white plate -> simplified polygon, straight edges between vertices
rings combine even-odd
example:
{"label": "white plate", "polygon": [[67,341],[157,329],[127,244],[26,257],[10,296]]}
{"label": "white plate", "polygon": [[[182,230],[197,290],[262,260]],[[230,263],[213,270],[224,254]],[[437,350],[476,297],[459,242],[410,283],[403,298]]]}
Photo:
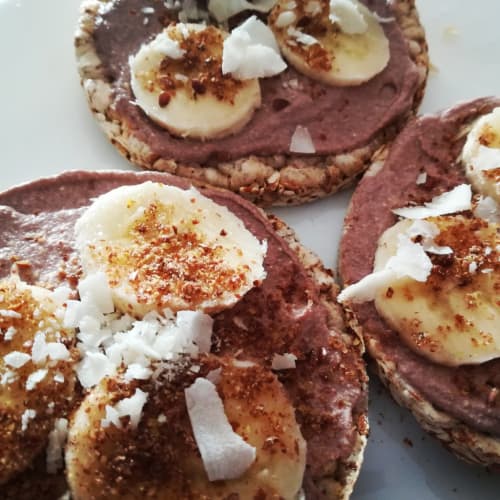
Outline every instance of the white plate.
{"label": "white plate", "polygon": [[[3,67],[0,78],[0,136],[1,158],[0,190],[40,177],[71,169],[132,169],[107,141],[92,119],[79,85],[73,54],[73,33],[77,18],[79,0],[0,0],[0,63]],[[354,500],[380,499],[385,500],[428,500],[432,499],[467,500],[474,498],[485,500],[500,498],[500,477],[461,463],[420,430],[408,413],[395,405],[374,380],[371,392],[370,411],[372,431],[361,476],[353,496]],[[452,0],[416,0],[427,35],[433,67],[421,112],[431,112],[445,108],[460,100],[499,93],[500,71],[500,32],[497,25],[500,18],[500,3],[496,0],[478,0],[463,2]],[[304,243],[319,254],[327,266],[334,268],[342,220],[350,193],[346,193],[302,207],[274,210],[296,230]]]}

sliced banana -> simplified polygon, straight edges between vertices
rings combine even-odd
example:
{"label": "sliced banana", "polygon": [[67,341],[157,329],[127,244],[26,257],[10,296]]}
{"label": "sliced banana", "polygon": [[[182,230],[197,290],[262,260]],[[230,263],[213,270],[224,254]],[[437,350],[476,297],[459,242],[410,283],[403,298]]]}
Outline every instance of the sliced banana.
{"label": "sliced banana", "polygon": [[[439,233],[435,238],[434,252],[428,251],[434,267],[425,282],[419,282],[407,277],[393,280],[377,292],[375,299],[377,311],[411,348],[435,362],[452,366],[481,363],[500,356],[500,305],[498,292],[500,284],[500,225],[480,219],[457,216],[440,216],[426,219],[439,228]],[[389,258],[396,253],[398,235],[406,233],[414,221],[404,220],[387,230],[380,239],[375,259],[375,271],[383,269]],[[453,253],[446,253],[446,247],[450,247]]]}
{"label": "sliced banana", "polygon": [[83,270],[88,275],[103,271],[108,279],[115,305],[119,311],[141,317],[151,311],[161,312],[167,308],[173,311],[186,310],[200,310],[204,312],[216,312],[235,304],[243,295],[265,278],[263,262],[266,251],[266,241],[260,243],[245,227],[242,221],[228,210],[202,195],[193,188],[186,190],[151,182],[138,185],[120,187],[99,197],[76,223],[76,245],[80,252]]}
{"label": "sliced banana", "polygon": [[[74,416],[70,428],[66,453],[67,475],[73,499],[151,498],[164,499],[179,498],[242,499],[265,498],[295,499],[301,487],[305,467],[306,447],[290,403],[281,384],[273,373],[257,365],[207,356],[194,366],[189,363],[158,375],[156,380],[133,385],[117,380],[106,379],[88,395]],[[240,477],[219,481],[209,481],[205,467],[196,444],[187,411],[185,389],[193,384],[198,377],[207,377],[214,382],[223,404],[225,413],[234,431],[257,450],[254,462]],[[139,390],[148,395],[137,428],[123,418],[119,426],[107,423],[106,418],[110,406],[116,406],[119,401],[137,394]]]}
{"label": "sliced banana", "polygon": [[261,103],[261,97],[258,79],[238,80],[229,75],[223,75],[221,70],[223,43],[226,34],[213,26],[177,23],[169,26],[150,42],[142,46],[136,55],[130,57],[131,84],[137,105],[154,121],[173,135],[201,139],[212,139],[234,134],[244,127]]}
{"label": "sliced banana", "polygon": [[0,484],[5,483],[17,473],[27,468],[48,443],[49,435],[57,418],[65,415],[69,408],[73,393],[75,379],[72,370],[73,362],[70,351],[74,336],[74,331],[62,328],[63,310],[49,291],[41,288],[27,285],[15,278],[0,280]]}
{"label": "sliced banana", "polygon": [[355,0],[343,1],[336,11],[330,4],[336,4],[325,0],[311,0],[303,2],[291,2],[287,0],[279,0],[269,16],[269,25],[275,34],[282,52],[286,59],[300,72],[309,77],[330,85],[343,86],[351,86],[358,85],[371,79],[386,67],[390,58],[389,42],[379,21],[364,5]]}
{"label": "sliced banana", "polygon": [[465,167],[466,176],[476,191],[484,195],[492,198],[498,203],[500,203],[500,107],[496,107],[492,112],[485,115],[478,119],[473,125],[468,135],[462,151],[462,160]]}

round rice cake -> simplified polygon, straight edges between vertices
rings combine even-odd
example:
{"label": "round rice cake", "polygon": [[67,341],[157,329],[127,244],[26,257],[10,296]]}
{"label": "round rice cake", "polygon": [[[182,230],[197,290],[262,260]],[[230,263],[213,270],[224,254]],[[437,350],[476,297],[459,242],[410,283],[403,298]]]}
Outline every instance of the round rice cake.
{"label": "round rice cake", "polygon": [[[347,87],[334,87],[312,80],[289,66],[285,71],[273,77],[261,79],[262,103],[246,126],[239,132],[231,136],[207,141],[177,138],[153,122],[135,103],[130,84],[129,56],[176,18],[176,11],[168,10],[160,1],[145,9],[139,0],[84,0],[75,40],[77,61],[81,82],[92,112],[109,139],[126,158],[142,168],[168,172],[194,181],[228,189],[238,193],[260,205],[276,205],[299,204],[329,195],[351,184],[370,164],[375,153],[394,138],[404,124],[416,111],[423,96],[428,70],[428,54],[424,31],[420,23],[414,0],[365,0],[366,5],[378,14],[390,45],[390,61],[382,72],[362,85]],[[299,125],[308,129],[315,147],[315,154],[290,153],[290,140]]]}
{"label": "round rice cake", "polygon": [[[301,352],[295,368],[276,372],[294,406],[297,418],[307,445],[307,462],[303,488],[308,498],[349,498],[359,472],[368,433],[367,410],[367,377],[362,357],[363,343],[356,335],[345,329],[342,310],[335,300],[338,290],[331,272],[324,268],[318,257],[301,245],[292,230],[276,217],[267,215],[257,207],[228,191],[211,188],[202,190],[203,194],[233,212],[259,240],[267,239],[267,251],[264,263],[267,275],[262,284],[252,289],[232,307],[214,314],[212,352],[217,355],[240,355],[271,368],[273,352]],[[0,259],[0,277],[7,276],[15,268],[24,281],[52,288],[63,284],[76,288],[82,273],[79,256],[75,249],[74,224],[96,197],[117,187],[153,181],[188,189],[190,182],[165,173],[129,172],[80,172],[74,171],[22,185],[0,194],[0,244],[3,250]],[[13,496],[22,489],[22,474],[2,486],[2,493],[11,491]]]}
{"label": "round rice cake", "polygon": [[[500,466],[500,402],[496,396],[500,387],[500,359],[496,358],[479,364],[460,364],[452,366],[430,360],[410,347],[392,327],[379,315],[373,300],[357,303],[346,299],[345,304],[348,324],[364,338],[368,353],[379,376],[399,404],[409,408],[423,428],[438,439],[457,456],[469,462],[494,467]],[[372,272],[379,239],[386,229],[395,224],[397,217],[391,210],[409,205],[422,205],[438,195],[464,183],[468,184],[461,158],[461,153],[469,131],[476,120],[500,105],[500,99],[484,98],[461,104],[440,114],[421,117],[409,123],[391,147],[380,153],[355,190],[346,216],[339,257],[339,274],[345,285],[357,283]]]}

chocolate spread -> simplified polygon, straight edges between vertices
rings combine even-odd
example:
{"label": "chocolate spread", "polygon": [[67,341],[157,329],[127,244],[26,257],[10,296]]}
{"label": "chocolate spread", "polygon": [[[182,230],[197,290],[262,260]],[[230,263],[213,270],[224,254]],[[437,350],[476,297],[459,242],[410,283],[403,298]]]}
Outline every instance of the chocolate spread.
{"label": "chocolate spread", "polygon": [[[357,418],[364,412],[366,401],[362,386],[364,381],[364,366],[357,350],[345,344],[339,331],[331,332],[327,310],[320,300],[317,287],[286,242],[276,235],[270,222],[256,207],[229,192],[207,189],[202,192],[237,215],[259,240],[267,240],[268,248],[264,263],[267,275],[262,285],[249,291],[236,306],[215,315],[212,353],[234,355],[240,351],[243,359],[255,360],[269,367],[274,353],[292,352],[298,357],[297,368],[277,372],[296,408],[296,414],[308,447],[307,478],[317,478],[327,473],[333,476],[335,460],[350,456],[357,433]],[[34,182],[0,194],[0,276],[8,274],[14,261],[25,261],[21,269],[28,281],[56,284],[67,282],[75,287],[79,272],[78,256],[74,250],[74,223],[93,198],[118,186],[153,180],[187,188],[188,182],[165,174],[114,172],[70,172],[60,176]],[[318,493],[310,486],[308,498],[317,498]]]}
{"label": "chocolate spread", "polygon": [[[136,53],[142,44],[152,39],[172,19],[173,13],[164,8],[161,2],[155,3],[155,14],[147,16],[149,21],[145,26],[141,12],[142,0],[116,0],[114,7],[104,13],[93,34],[95,47],[106,75],[114,90],[114,107],[121,120],[126,121],[134,136],[150,146],[153,156],[173,158],[180,162],[206,163],[233,160],[253,154],[262,155],[289,154],[290,140],[298,125],[308,127],[318,155],[338,154],[366,145],[377,133],[411,110],[418,83],[417,70],[409,55],[406,41],[397,23],[393,21],[382,25],[390,44],[390,61],[382,72],[364,84],[353,87],[333,87],[312,80],[296,71],[290,66],[282,73],[274,77],[261,79],[262,105],[242,131],[232,136],[206,142],[176,138],[152,122],[135,103],[130,84],[129,56]],[[385,0],[369,0],[364,2],[368,8],[384,17],[390,17],[393,13]]]}
{"label": "chocolate spread", "polygon": [[[437,195],[467,181],[458,159],[465,140],[464,133],[460,134],[461,126],[470,123],[477,117],[500,105],[500,100],[486,98],[460,105],[441,115],[423,117],[414,121],[407,126],[395,142],[381,171],[364,177],[354,194],[346,221],[346,231],[340,246],[340,273],[345,283],[356,282],[372,271],[377,242],[382,233],[396,222],[397,218],[390,210],[407,205],[411,200],[419,205]],[[395,331],[391,330],[379,316],[372,302],[352,305],[356,317],[366,334],[379,342],[384,355],[397,366],[398,374],[435,406],[480,431],[500,436],[500,400],[496,395],[500,386],[500,359],[478,365],[453,368],[438,365],[417,354],[404,345]],[[424,184],[415,184],[418,174],[425,171],[428,176]]]}

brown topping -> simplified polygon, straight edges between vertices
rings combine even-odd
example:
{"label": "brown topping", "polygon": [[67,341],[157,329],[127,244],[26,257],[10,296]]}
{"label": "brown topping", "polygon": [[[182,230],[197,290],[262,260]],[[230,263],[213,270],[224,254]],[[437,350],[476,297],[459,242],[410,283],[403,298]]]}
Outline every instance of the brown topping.
{"label": "brown topping", "polygon": [[[319,71],[327,72],[332,68],[333,52],[327,49],[321,42],[324,37],[334,38],[338,30],[336,26],[331,23],[328,17],[329,13],[328,1],[324,0],[320,0],[320,5],[321,9],[319,13],[307,12],[305,9],[307,2],[297,2],[296,8],[290,9],[286,6],[288,2],[278,2],[269,16],[269,24],[279,38],[287,39],[288,48],[305,60],[310,68]],[[282,27],[277,27],[276,22],[281,13],[292,9],[296,16],[296,21],[290,25]],[[311,36],[317,39],[320,43],[310,44],[304,44],[294,38],[288,31],[290,29],[296,29],[303,33]]]}
{"label": "brown topping", "polygon": [[166,107],[169,103],[171,99],[171,97],[170,93],[163,91],[165,92],[161,92],[158,99],[158,103],[161,108]]}
{"label": "brown topping", "polygon": [[[433,265],[432,273],[428,280],[433,285],[438,288],[444,278],[453,278],[460,286],[470,283],[471,275],[489,269],[496,270],[500,269],[499,254],[496,249],[500,242],[500,238],[494,224],[489,224],[486,220],[475,218],[468,218],[464,216],[443,216],[428,219],[439,227],[441,233],[435,237],[436,245],[452,247],[453,253],[445,255],[430,255]],[[470,296],[467,301],[474,307],[474,297]]]}
{"label": "brown topping", "polygon": [[487,178],[494,182],[500,183],[500,167],[496,168],[482,171],[483,175]]}
{"label": "brown topping", "polygon": [[495,129],[489,124],[485,124],[481,132],[479,139],[480,144],[487,147],[494,148],[500,148],[500,139]]}
{"label": "brown topping", "polygon": [[179,59],[172,59],[166,56],[162,61],[158,72],[155,76],[157,85],[171,93],[183,89],[191,93],[192,97],[199,95],[211,94],[219,100],[233,103],[236,94],[242,86],[242,82],[222,73],[222,59],[223,33],[212,25],[201,31],[190,31],[189,37],[185,39],[179,31],[169,27],[167,32],[171,38],[177,41],[181,49],[185,51],[184,55]]}
{"label": "brown topping", "polygon": [[[200,223],[197,219],[193,219],[188,230],[182,231],[175,227],[161,221],[162,214],[169,213],[168,207],[153,203],[148,206],[143,215],[135,224],[131,231],[134,238],[134,245],[119,249],[109,246],[105,247],[104,253],[112,267],[120,270],[117,276],[109,275],[111,284],[117,286],[123,267],[131,268],[133,272],[128,281],[137,293],[139,303],[148,304],[152,302],[162,308],[171,296],[178,297],[195,306],[207,300],[216,299],[229,291],[233,292],[241,288],[245,281],[248,266],[244,265],[232,267],[225,261],[226,255],[221,245],[204,245],[203,236],[193,229]],[[90,248],[94,253],[98,250]]]}

